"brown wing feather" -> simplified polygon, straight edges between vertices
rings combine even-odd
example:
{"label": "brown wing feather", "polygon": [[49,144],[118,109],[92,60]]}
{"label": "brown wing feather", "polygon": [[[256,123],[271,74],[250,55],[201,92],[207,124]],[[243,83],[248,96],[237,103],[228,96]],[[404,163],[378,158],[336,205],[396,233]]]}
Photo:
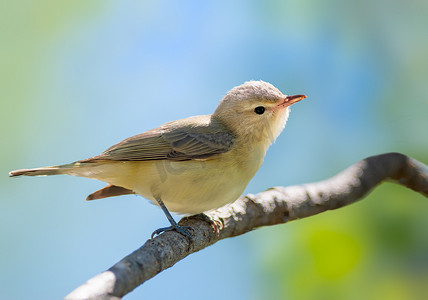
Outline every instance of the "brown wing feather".
{"label": "brown wing feather", "polygon": [[234,142],[234,136],[220,124],[210,119],[210,116],[198,116],[168,123],[162,126],[129,138],[111,147],[98,156],[82,161],[83,162],[89,162],[99,160],[132,161],[163,160],[161,159],[178,160],[205,159],[217,154],[226,152],[230,150]]}

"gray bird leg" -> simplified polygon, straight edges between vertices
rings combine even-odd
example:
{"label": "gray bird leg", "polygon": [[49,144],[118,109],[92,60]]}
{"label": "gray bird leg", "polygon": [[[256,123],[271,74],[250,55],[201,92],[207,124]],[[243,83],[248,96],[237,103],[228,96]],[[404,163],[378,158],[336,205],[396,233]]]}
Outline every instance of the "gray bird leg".
{"label": "gray bird leg", "polygon": [[191,234],[185,229],[189,229],[192,227],[186,226],[181,226],[177,224],[173,218],[163,202],[160,198],[155,198],[159,205],[162,209],[167,218],[171,225],[172,226],[160,228],[156,230],[152,233],[151,238],[155,237],[153,236],[161,234],[162,232],[174,230],[190,238],[192,238]]}

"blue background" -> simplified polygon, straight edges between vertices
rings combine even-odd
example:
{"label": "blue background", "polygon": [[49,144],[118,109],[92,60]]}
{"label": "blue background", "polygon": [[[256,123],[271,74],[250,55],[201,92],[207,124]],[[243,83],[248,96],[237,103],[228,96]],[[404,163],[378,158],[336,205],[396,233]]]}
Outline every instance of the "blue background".
{"label": "blue background", "polygon": [[[94,156],[123,139],[176,119],[213,112],[218,102],[229,89],[251,79],[268,81],[287,94],[305,94],[309,97],[293,107],[286,129],[268,152],[265,162],[245,192],[257,193],[272,186],[299,184],[325,179],[364,157],[384,152],[399,151],[428,163],[428,34],[428,2],[420,0],[328,1],[82,1],[3,1],[0,11],[0,102],[0,156],[0,297],[4,299],[58,299],[143,244],[153,230],[167,224],[161,210],[139,197],[131,195],[91,202],[84,202],[86,196],[104,185],[100,182],[64,176],[10,179],[6,176],[10,170],[60,164]],[[390,184],[384,184],[363,201],[346,208],[289,224],[260,229],[240,237],[225,240],[187,258],[139,287],[125,299],[189,299],[419,299],[428,292],[428,200],[413,192]]]}

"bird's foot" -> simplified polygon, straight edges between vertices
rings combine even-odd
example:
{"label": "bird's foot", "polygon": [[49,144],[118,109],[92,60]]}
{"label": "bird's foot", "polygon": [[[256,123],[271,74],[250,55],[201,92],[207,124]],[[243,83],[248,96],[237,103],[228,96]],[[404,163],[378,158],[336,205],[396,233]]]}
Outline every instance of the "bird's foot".
{"label": "bird's foot", "polygon": [[152,240],[156,235],[159,235],[164,232],[174,230],[191,239],[193,238],[191,234],[189,233],[188,229],[192,229],[191,228],[190,226],[181,226],[177,224],[173,225],[175,226],[172,226],[160,228],[154,231],[151,236]]}
{"label": "bird's foot", "polygon": [[211,217],[203,213],[201,213],[196,215],[190,216],[196,218],[197,218],[210,224],[211,226],[211,227],[218,237],[221,229],[222,231],[223,227],[224,227],[222,222]]}

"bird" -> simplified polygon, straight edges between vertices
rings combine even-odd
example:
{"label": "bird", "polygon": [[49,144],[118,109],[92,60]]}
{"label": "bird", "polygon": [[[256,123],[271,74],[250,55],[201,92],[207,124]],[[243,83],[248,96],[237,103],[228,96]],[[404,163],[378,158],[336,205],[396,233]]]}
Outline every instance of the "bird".
{"label": "bird", "polygon": [[233,88],[222,98],[213,114],[194,116],[166,123],[158,127],[128,138],[112,146],[97,156],[62,165],[29,169],[20,169],[9,172],[9,177],[26,176],[40,176],[64,174],[100,180],[107,183],[107,186],[89,195],[86,200],[92,200],[129,194],[138,194],[160,207],[168,219],[170,226],[157,229],[153,232],[152,237],[166,231],[175,230],[186,236],[191,237],[187,226],[179,226],[169,212],[187,215],[198,214],[221,207],[238,199],[262,164],[267,150],[283,130],[288,119],[291,105],[305,98],[305,95],[286,95],[268,82],[251,80]]}

